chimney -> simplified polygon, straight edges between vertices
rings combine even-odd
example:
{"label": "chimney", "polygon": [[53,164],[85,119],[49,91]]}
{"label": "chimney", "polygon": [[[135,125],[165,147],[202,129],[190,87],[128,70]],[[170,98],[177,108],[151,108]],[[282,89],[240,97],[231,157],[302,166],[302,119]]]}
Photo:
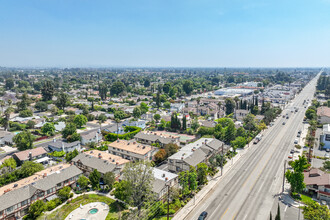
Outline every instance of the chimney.
{"label": "chimney", "polygon": [[32,152],[29,152],[29,160],[32,161]]}

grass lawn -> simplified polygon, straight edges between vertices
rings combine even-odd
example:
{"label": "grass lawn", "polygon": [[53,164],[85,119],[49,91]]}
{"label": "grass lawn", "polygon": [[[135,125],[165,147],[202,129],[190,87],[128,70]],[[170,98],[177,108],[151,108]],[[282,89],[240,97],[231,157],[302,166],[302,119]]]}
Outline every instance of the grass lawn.
{"label": "grass lawn", "polygon": [[[80,204],[84,205],[89,203],[96,202],[103,202],[109,205],[109,213],[106,218],[106,220],[109,220],[114,218],[118,218],[118,212],[122,210],[123,209],[121,205],[113,200],[105,196],[102,196],[94,194],[86,194],[73,199],[70,203],[66,204],[59,209],[55,211],[48,215],[47,216],[47,220],[63,220],[74,210],[80,207]],[[37,219],[40,220],[44,219],[44,214]]]}
{"label": "grass lawn", "polygon": [[301,195],[301,201],[306,204],[308,203],[306,202],[314,202],[314,201],[311,197],[301,194],[300,197]]}

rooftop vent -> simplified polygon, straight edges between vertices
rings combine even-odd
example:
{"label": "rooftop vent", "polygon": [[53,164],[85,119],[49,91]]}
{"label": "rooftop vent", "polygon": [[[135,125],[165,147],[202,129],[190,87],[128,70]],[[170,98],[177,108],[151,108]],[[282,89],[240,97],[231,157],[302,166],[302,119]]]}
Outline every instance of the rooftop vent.
{"label": "rooftop vent", "polygon": [[165,173],[164,174],[163,172],[162,177],[165,177]]}

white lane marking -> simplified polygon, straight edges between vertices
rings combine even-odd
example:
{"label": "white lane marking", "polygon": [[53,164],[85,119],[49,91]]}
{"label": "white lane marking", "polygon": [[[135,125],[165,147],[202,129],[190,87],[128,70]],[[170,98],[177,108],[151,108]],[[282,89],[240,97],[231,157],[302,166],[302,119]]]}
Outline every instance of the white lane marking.
{"label": "white lane marking", "polygon": [[285,207],[284,211],[285,213],[288,207],[288,205],[286,205],[286,207]]}

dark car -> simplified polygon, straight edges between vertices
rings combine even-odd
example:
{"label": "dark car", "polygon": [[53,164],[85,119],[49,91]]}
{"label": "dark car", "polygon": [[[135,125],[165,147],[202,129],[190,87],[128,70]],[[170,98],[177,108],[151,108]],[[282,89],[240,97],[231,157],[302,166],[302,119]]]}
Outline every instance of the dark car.
{"label": "dark car", "polygon": [[206,219],[208,213],[205,211],[203,211],[200,215],[198,219],[198,220],[202,220]]}

